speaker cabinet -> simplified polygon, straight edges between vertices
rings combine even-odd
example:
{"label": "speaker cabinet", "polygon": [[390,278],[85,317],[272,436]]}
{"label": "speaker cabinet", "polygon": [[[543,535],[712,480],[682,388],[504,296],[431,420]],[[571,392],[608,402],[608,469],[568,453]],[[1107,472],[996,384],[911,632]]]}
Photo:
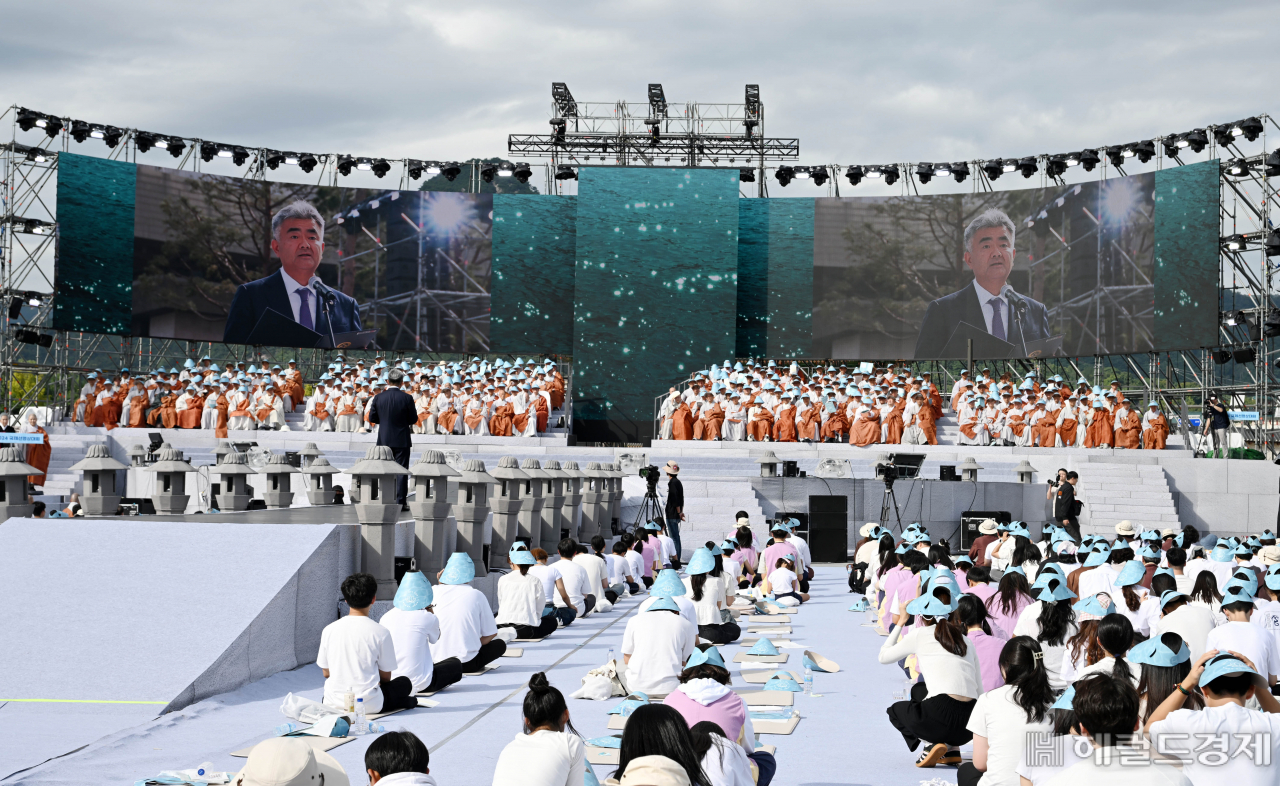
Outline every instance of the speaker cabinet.
{"label": "speaker cabinet", "polygon": [[811,555],[815,563],[841,563],[846,561],[848,556],[848,497],[844,495],[816,496],[809,496],[809,543]]}

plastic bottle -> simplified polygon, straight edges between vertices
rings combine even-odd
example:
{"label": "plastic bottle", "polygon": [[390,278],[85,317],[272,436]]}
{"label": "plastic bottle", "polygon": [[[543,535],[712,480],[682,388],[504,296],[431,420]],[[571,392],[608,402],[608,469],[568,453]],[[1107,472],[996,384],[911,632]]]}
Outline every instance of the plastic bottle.
{"label": "plastic bottle", "polygon": [[363,735],[368,733],[368,721],[366,715],[363,697],[358,697],[355,701],[355,718],[354,722],[351,726],[351,733],[356,736]]}
{"label": "plastic bottle", "polygon": [[213,771],[213,764],[210,762],[205,762],[196,767],[197,777],[209,777]]}
{"label": "plastic bottle", "polygon": [[368,721],[367,726],[368,730],[367,733],[371,735],[383,734],[387,731],[387,727],[385,725],[372,721]]}
{"label": "plastic bottle", "polygon": [[355,712],[355,696],[353,688],[348,687],[343,695],[343,705],[346,712]]}
{"label": "plastic bottle", "polygon": [[607,664],[613,661],[615,657],[614,652],[614,648],[610,647],[607,654],[606,664]]}
{"label": "plastic bottle", "polygon": [[[277,736],[284,736],[296,732],[302,728],[301,724],[293,722],[289,722],[278,725],[274,730],[274,731]],[[200,765],[203,767],[206,765]]]}
{"label": "plastic bottle", "polygon": [[811,695],[813,687],[813,672],[811,668],[806,668],[804,674],[804,678],[803,693],[806,695]]}

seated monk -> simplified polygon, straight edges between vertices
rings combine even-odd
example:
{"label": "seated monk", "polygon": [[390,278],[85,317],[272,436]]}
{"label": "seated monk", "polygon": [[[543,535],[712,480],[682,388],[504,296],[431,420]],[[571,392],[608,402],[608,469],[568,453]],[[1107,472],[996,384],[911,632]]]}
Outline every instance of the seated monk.
{"label": "seated monk", "polygon": [[1129,408],[1127,403],[1120,406],[1115,417],[1115,447],[1134,449],[1139,448],[1142,425],[1139,414]]}
{"label": "seated monk", "polygon": [[687,402],[681,399],[679,405],[672,416],[672,440],[689,440],[693,439],[694,426],[692,413]]}
{"label": "seated monk", "polygon": [[899,399],[884,421],[884,426],[885,442],[888,444],[901,444],[904,429],[903,418],[903,414],[906,404],[906,399]]}
{"label": "seated monk", "polygon": [[533,405],[536,416],[536,430],[539,434],[547,432],[550,408],[546,397],[538,393],[534,398]]}
{"label": "seated monk", "polygon": [[878,443],[881,437],[881,422],[879,414],[873,407],[865,405],[859,408],[857,418],[851,427],[849,444],[863,446]]}
{"label": "seated monk", "polygon": [[749,412],[749,420],[747,426],[748,437],[761,442],[771,439],[775,419],[772,412],[762,402],[758,402]]}
{"label": "seated monk", "polygon": [[1165,449],[1167,437],[1171,432],[1166,417],[1159,411],[1157,402],[1151,402],[1148,413],[1144,414],[1143,425],[1143,437],[1142,444],[1144,449]]}
{"label": "seated monk", "polygon": [[917,416],[917,422],[926,439],[927,444],[938,446],[936,421],[938,416],[938,408],[927,404],[922,406]]}
{"label": "seated monk", "polygon": [[788,399],[778,408],[773,429],[773,437],[776,442],[797,442],[796,415],[796,408]]}
{"label": "seated monk", "polygon": [[1074,416],[1076,410],[1072,409],[1063,412],[1061,421],[1057,424],[1057,432],[1063,446],[1070,447],[1074,446],[1077,434],[1079,422]]}
{"label": "seated monk", "polygon": [[821,404],[809,402],[807,407],[800,417],[798,425],[798,435],[800,440],[818,441],[820,437],[821,425]]}
{"label": "seated monk", "polygon": [[1101,402],[1096,402],[1092,412],[1092,419],[1086,430],[1084,447],[1088,448],[1099,447],[1112,447],[1114,438],[1113,419],[1110,413]]}
{"label": "seated monk", "polygon": [[844,413],[843,408],[835,407],[833,411],[829,411],[827,419],[822,425],[821,430],[821,436],[824,441],[830,440],[843,441],[849,429],[849,423],[847,418]]}
{"label": "seated monk", "polygon": [[489,421],[489,431],[492,436],[512,436],[512,421],[514,413],[514,408],[508,401],[503,400],[493,408],[493,413]]}
{"label": "seated monk", "polygon": [[1032,426],[1032,446],[1045,447],[1056,447],[1056,443],[1058,431],[1055,419],[1044,408],[1044,401],[1039,401],[1033,417],[1037,418]]}

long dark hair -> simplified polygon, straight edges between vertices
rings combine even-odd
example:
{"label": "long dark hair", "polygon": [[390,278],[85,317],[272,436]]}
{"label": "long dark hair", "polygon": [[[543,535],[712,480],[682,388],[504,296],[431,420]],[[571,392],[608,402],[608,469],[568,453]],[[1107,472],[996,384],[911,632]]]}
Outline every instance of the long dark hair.
{"label": "long dark hair", "polygon": [[[1191,660],[1169,667],[1164,667],[1142,664],[1138,688],[1139,695],[1147,698],[1142,720],[1143,726],[1147,723],[1157,707],[1166,699],[1187,676],[1191,669]],[[1172,632],[1161,634],[1161,642],[1174,652],[1180,651],[1184,643],[1181,636]],[[1184,697],[1183,708],[1197,710],[1204,708],[1203,699],[1199,691],[1192,691]]]}
{"label": "long dark hair", "polygon": [[900,565],[899,556],[890,543],[890,547],[886,553],[882,546],[880,565],[877,574],[879,576],[883,576],[890,570]]}
{"label": "long dark hair", "polygon": [[751,528],[744,526],[738,528],[735,534],[735,539],[739,546],[745,549],[753,547],[753,537]]}
{"label": "long dark hair", "polygon": [[1027,636],[1018,636],[1006,642],[999,657],[999,668],[1007,684],[1014,687],[1013,700],[1025,711],[1028,722],[1042,722],[1057,696],[1049,684],[1048,674],[1044,663],[1042,649],[1037,641]]}
{"label": "long dark hair", "polygon": [[692,599],[696,602],[702,600],[703,590],[708,574],[705,573],[701,574],[696,574],[690,577],[690,584],[692,592]]}
{"label": "long dark hair", "polygon": [[1020,567],[1027,562],[1034,562],[1038,564],[1042,558],[1041,553],[1036,545],[1027,538],[1021,535],[1014,535],[1015,546],[1011,560],[1011,565]]}
{"label": "long dark hair", "polygon": [[929,568],[930,564],[926,556],[918,550],[910,548],[900,556],[900,561],[902,565],[910,570],[913,574],[917,574]]}
{"label": "long dark hair", "polygon": [[1007,570],[1000,580],[998,593],[991,595],[987,600],[988,608],[993,612],[998,610],[1005,614],[1011,614],[1017,610],[1020,599],[1024,597],[1030,602],[1030,587],[1024,574]]}
{"label": "long dark hair", "polygon": [[[1055,602],[1049,601],[1043,603],[1037,622],[1040,630],[1036,640],[1052,646],[1061,646],[1065,641],[1070,628],[1076,617],[1071,599],[1064,599]],[[1061,580],[1056,578],[1049,581],[1050,585]]]}
{"label": "long dark hair", "polygon": [[929,562],[934,565],[942,565],[948,569],[955,570],[955,566],[948,553],[949,549],[944,544],[934,544],[929,547],[928,556]]}
{"label": "long dark hair", "polygon": [[[720,745],[728,742],[726,733],[720,726],[712,721],[706,720],[697,723],[689,729],[693,750],[700,763],[706,757],[712,746],[716,744],[713,735],[717,735],[724,740]],[[721,765],[723,767],[723,748],[719,749]]]}
{"label": "long dark hair", "polygon": [[1142,601],[1142,597],[1137,594],[1132,585],[1127,585],[1122,588],[1122,595],[1128,609],[1132,612],[1138,611]]}
{"label": "long dark hair", "polygon": [[633,759],[653,755],[666,757],[674,761],[686,771],[692,786],[711,786],[701,767],[700,758],[695,752],[688,726],[681,714],[672,707],[662,704],[646,704],[636,708],[626,724],[621,741],[618,767],[613,774],[620,779]]}
{"label": "long dark hair", "polygon": [[[528,685],[529,689],[524,698],[523,705],[524,730],[527,734],[542,726],[550,726],[557,730],[562,730],[561,719],[567,712],[567,705],[561,692],[550,684],[544,672],[536,672],[530,679]],[[569,730],[574,734],[578,733],[570,720],[567,724]]]}
{"label": "long dark hair", "polygon": [[1098,622],[1097,639],[1100,646],[1113,656],[1115,660],[1112,672],[1114,678],[1132,681],[1133,674],[1124,656],[1132,646],[1134,633],[1131,622],[1124,614],[1111,613]]}
{"label": "long dark hair", "polygon": [[1097,640],[1097,631],[1098,619],[1089,619],[1080,622],[1078,631],[1068,642],[1071,661],[1079,661],[1083,649],[1085,657],[1084,665],[1091,665],[1102,659],[1103,655],[1102,649]]}
{"label": "long dark hair", "polygon": [[958,607],[953,617],[960,623],[964,625],[967,630],[976,626],[988,635],[994,635],[989,623],[989,614],[987,608],[979,597],[965,592],[958,599]]}
{"label": "long dark hair", "polygon": [[1210,604],[1221,601],[1223,596],[1218,590],[1216,576],[1208,570],[1202,570],[1197,577],[1190,595],[1191,600],[1204,602]]}
{"label": "long dark hair", "polygon": [[[966,629],[959,624],[951,621],[950,617],[939,617],[934,619],[934,636],[936,641],[946,650],[952,654],[961,657],[965,656],[967,652],[967,644]],[[930,590],[933,596],[949,604],[951,600],[950,591],[944,587],[939,587]],[[924,616],[925,620],[931,619]]]}

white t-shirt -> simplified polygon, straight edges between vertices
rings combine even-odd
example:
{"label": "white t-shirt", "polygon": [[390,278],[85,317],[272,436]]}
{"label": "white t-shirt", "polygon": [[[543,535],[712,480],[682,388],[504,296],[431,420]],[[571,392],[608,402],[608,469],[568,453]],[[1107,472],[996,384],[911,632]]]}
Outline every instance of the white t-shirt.
{"label": "white t-shirt", "polygon": [[1181,636],[1188,646],[1191,656],[1191,662],[1195,663],[1205,653],[1208,635],[1214,629],[1215,621],[1213,612],[1204,605],[1187,604],[1151,622],[1151,638],[1156,638],[1167,632],[1172,632]]}
{"label": "white t-shirt", "polygon": [[585,772],[585,746],[581,737],[571,733],[542,730],[527,734],[521,733],[501,751],[493,776],[492,786],[582,786]]}
{"label": "white t-shirt", "polygon": [[1065,690],[1068,685],[1061,678],[1063,661],[1068,649],[1067,643],[1078,631],[1078,621],[1070,623],[1061,644],[1054,647],[1039,639],[1040,629],[1038,620],[1044,603],[1036,600],[1024,609],[1014,627],[1013,636],[1027,635],[1039,641],[1043,654],[1043,660],[1051,686],[1056,691]]}
{"label": "white t-shirt", "polygon": [[627,622],[621,653],[631,656],[626,669],[626,683],[631,690],[654,694],[668,694],[679,685],[679,676],[685,663],[695,647],[697,628],[682,616],[665,611],[641,612]]}
{"label": "white t-shirt", "polygon": [[[1276,782],[1277,762],[1280,758],[1280,716],[1249,709],[1230,703],[1215,707],[1207,707],[1199,711],[1181,709],[1169,714],[1165,720],[1152,724],[1151,737],[1157,751],[1182,759],[1184,775],[1196,784],[1229,784],[1233,786],[1269,786]],[[1213,752],[1221,749],[1218,740],[1228,739],[1229,753],[1235,753],[1247,742],[1249,749],[1235,756],[1223,757]],[[1268,765],[1255,764],[1254,755],[1267,756]]]}
{"label": "white t-shirt", "polygon": [[628,573],[633,579],[635,583],[639,584],[644,574],[643,569],[644,565],[643,554],[630,549],[626,554],[626,560],[628,564]]}
{"label": "white t-shirt", "polygon": [[1266,634],[1260,627],[1241,621],[1228,621],[1223,625],[1216,627],[1207,635],[1206,650],[1233,651],[1241,653],[1251,660],[1259,674],[1267,676],[1280,674],[1280,668],[1277,664],[1276,645],[1275,638]]}
{"label": "white t-shirt", "polygon": [[529,574],[522,576],[518,570],[513,570],[500,578],[497,583],[497,592],[499,607],[495,625],[513,625],[536,626],[540,624],[545,605],[544,586],[541,580],[532,574],[532,565]]}
{"label": "white t-shirt", "polygon": [[[574,560],[562,559],[556,563],[555,567],[559,574],[571,605],[576,609],[579,615],[584,614],[586,610],[584,596],[590,593],[587,571]],[[567,607],[564,600],[557,591],[553,597],[554,606],[559,607]]]}
{"label": "white t-shirt", "polygon": [[1280,601],[1271,601],[1258,598],[1255,602],[1255,610],[1249,621],[1271,635],[1273,642],[1277,644],[1277,650],[1280,651]]}
{"label": "white t-shirt", "polygon": [[487,599],[481,592],[468,585],[442,585],[435,587],[434,605],[435,613],[440,622],[441,636],[432,653],[436,663],[454,656],[464,663],[475,657],[481,645],[480,637],[495,635],[497,631],[496,624]]}
{"label": "white t-shirt", "polygon": [[672,559],[676,556],[674,540],[664,533],[657,536],[661,544],[661,554],[660,559],[665,567],[669,567]]}
{"label": "white t-shirt", "polygon": [[[1192,786],[1191,781],[1174,767],[1167,765],[1133,766],[1132,761],[1146,755],[1145,751],[1130,750],[1123,752],[1118,750],[1109,752],[1104,759],[1100,752],[1067,768],[1046,782],[1046,786],[1158,786]],[[1099,759],[1107,763],[1098,764]]]}
{"label": "white t-shirt", "polygon": [[[702,599],[693,601],[697,623],[699,625],[721,625],[721,618],[717,604],[718,601],[723,602],[724,591],[721,579],[708,575],[703,586]],[[684,577],[683,582],[688,593],[687,597],[693,599],[692,577]]]}
{"label": "white t-shirt", "polygon": [[797,551],[799,555],[801,563],[796,568],[801,569],[806,568],[812,564],[810,549],[808,543],[798,535],[793,534],[788,537],[787,542],[791,544]]}
{"label": "white t-shirt", "polygon": [[1035,763],[1028,763],[1025,757],[1016,769],[1018,776],[1030,780],[1033,786],[1043,786],[1066,769],[1087,758],[1092,754],[1093,746],[1087,739],[1070,735],[1064,736],[1054,735],[1047,740],[1041,739],[1038,744],[1051,745],[1053,750],[1061,752],[1060,763],[1054,763],[1054,757],[1046,757]]}
{"label": "white t-shirt", "polygon": [[392,607],[380,620],[380,624],[390,632],[397,656],[397,667],[392,673],[392,679],[406,675],[413,684],[415,692],[423,690],[431,683],[434,667],[430,645],[440,639],[440,625],[436,615],[426,610],[407,611]]}
{"label": "white t-shirt", "polygon": [[[687,620],[696,628],[698,624],[696,607],[690,596],[686,595],[671,598],[676,603],[680,611],[680,616]],[[657,601],[656,597],[650,596],[641,602],[637,610],[639,612],[644,612]]]}
{"label": "white t-shirt", "polygon": [[1047,712],[1043,721],[1028,721],[1026,711],[1014,701],[1015,686],[1005,685],[982,694],[977,698],[966,728],[975,734],[986,738],[988,742],[987,768],[979,783],[983,786],[1018,786],[1020,782],[1016,770],[1018,765],[1024,761],[1024,750],[1028,734],[1033,732],[1048,733],[1053,729]]}
{"label": "white t-shirt", "polygon": [[796,573],[786,568],[778,568],[768,575],[769,581],[772,591],[775,596],[786,593],[798,592],[797,579]]}
{"label": "white t-shirt", "polygon": [[593,554],[575,556],[574,564],[579,564],[587,573],[587,585],[591,594],[596,596],[598,600],[602,599],[604,590],[603,584],[607,574],[608,567],[604,559]]}
{"label": "white t-shirt", "polygon": [[750,768],[750,761],[745,751],[740,745],[734,744],[718,734],[711,734],[712,745],[707,752],[701,762],[703,771],[706,775],[711,786],[755,786],[755,780]]}
{"label": "white t-shirt", "polygon": [[624,556],[609,554],[606,558],[610,585],[626,584],[626,577],[630,572],[629,564]]}
{"label": "white t-shirt", "polygon": [[381,711],[383,698],[380,688],[380,671],[393,672],[397,666],[396,652],[389,630],[366,616],[348,615],[326,626],[323,630],[316,662],[318,667],[329,670],[324,689],[324,703],[339,707],[343,707],[343,695],[349,688],[357,698],[363,698],[366,712],[372,714]]}
{"label": "white t-shirt", "polygon": [[545,565],[539,563],[530,567],[529,575],[536,576],[543,584],[545,602],[550,603],[554,599],[558,598],[559,594],[556,587],[556,581],[560,578],[560,574],[557,568],[552,565]]}

